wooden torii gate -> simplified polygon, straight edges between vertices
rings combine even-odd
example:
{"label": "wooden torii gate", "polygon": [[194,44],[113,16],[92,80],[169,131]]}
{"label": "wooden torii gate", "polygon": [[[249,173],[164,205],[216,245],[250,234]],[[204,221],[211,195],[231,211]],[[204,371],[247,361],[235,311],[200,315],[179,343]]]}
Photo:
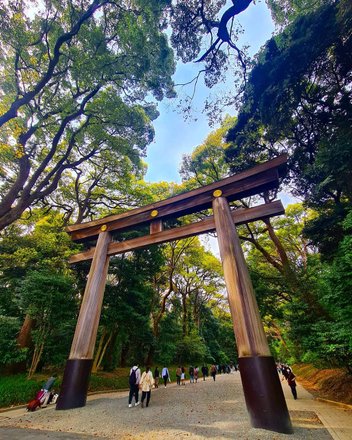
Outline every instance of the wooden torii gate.
{"label": "wooden torii gate", "polygon": [[[277,201],[247,209],[230,210],[229,202],[279,187],[279,176],[285,172],[287,157],[283,155],[248,170],[203,187],[139,208],[124,213],[77,225],[70,226],[66,229],[74,241],[98,239],[95,247],[71,257],[70,262],[75,263],[87,260],[92,260],[88,279],[69,356],[66,365],[61,390],[56,409],[61,410],[85,406],[90,375],[110,256],[149,246],[213,231],[217,234],[231,314],[238,351],[240,372],[247,407],[253,427],[261,428],[284,433],[292,433],[292,428],[290,418],[273,357],[270,352],[259,313],[259,311],[235,225],[263,219],[285,213],[281,201]],[[165,230],[163,228],[163,220],[174,219],[209,208],[213,208],[213,215],[192,224]],[[118,242],[112,241],[111,232],[122,231],[141,225],[149,225],[150,233],[142,237]]]}

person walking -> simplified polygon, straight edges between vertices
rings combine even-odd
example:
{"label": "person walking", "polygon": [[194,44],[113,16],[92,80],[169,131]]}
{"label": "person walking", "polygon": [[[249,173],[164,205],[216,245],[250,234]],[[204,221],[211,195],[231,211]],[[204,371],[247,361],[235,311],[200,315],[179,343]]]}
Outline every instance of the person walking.
{"label": "person walking", "polygon": [[198,380],[199,371],[198,366],[195,366],[194,371],[194,378],[196,384]]}
{"label": "person walking", "polygon": [[151,390],[154,383],[154,381],[152,373],[149,366],[147,368],[146,366],[146,370],[142,375],[140,381],[140,388],[142,392],[141,403],[141,407],[144,408],[144,401],[146,397],[146,403],[146,407],[150,406],[149,405],[150,400],[151,396]]}
{"label": "person walking", "polygon": [[192,366],[190,366],[189,371],[190,379],[190,383],[194,383],[194,367]]}
{"label": "person walking", "polygon": [[207,380],[205,379],[207,375],[207,368],[204,364],[201,369],[203,378],[203,381]]}
{"label": "person walking", "polygon": [[167,381],[170,380],[170,377],[168,369],[165,365],[162,370],[162,377],[164,381],[164,387],[166,388]]}
{"label": "person walking", "polygon": [[216,366],[213,364],[211,367],[210,371],[211,375],[212,376],[214,381],[216,380],[216,376],[217,370]]}
{"label": "person walking", "polygon": [[181,375],[182,373],[181,366],[178,366],[176,370],[176,375],[177,385],[181,386],[179,385],[181,385]]}
{"label": "person walking", "polygon": [[286,366],[284,370],[283,371],[283,375],[291,389],[292,394],[294,398],[294,400],[297,400],[297,395],[295,375],[290,367]]}
{"label": "person walking", "polygon": [[185,387],[185,369],[182,365],[181,370],[181,385],[184,385]]}
{"label": "person walking", "polygon": [[156,367],[154,373],[154,382],[155,388],[158,388],[159,380],[160,373],[159,372],[158,367]]}
{"label": "person walking", "polygon": [[135,399],[135,406],[138,406],[140,402],[139,401],[139,385],[141,376],[140,371],[140,370],[137,364],[131,368],[129,376],[129,385],[130,387],[128,405],[130,409],[132,406],[132,402],[134,396]]}

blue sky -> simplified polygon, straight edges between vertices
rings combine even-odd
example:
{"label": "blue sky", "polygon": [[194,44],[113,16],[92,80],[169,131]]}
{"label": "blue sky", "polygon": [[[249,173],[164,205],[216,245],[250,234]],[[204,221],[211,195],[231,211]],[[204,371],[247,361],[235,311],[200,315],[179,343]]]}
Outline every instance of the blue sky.
{"label": "blue sky", "polygon": [[[200,80],[198,85],[194,102],[195,109],[193,115],[197,120],[196,122],[192,120],[186,121],[176,108],[176,102],[165,100],[159,104],[160,117],[154,122],[155,132],[155,141],[148,148],[147,156],[145,160],[148,166],[146,180],[152,182],[167,181],[180,182],[179,170],[183,154],[190,154],[196,146],[200,145],[210,132],[214,129],[209,126],[206,115],[201,113],[201,108],[209,91]],[[237,18],[244,30],[238,44],[250,45],[250,53],[255,54],[259,49],[272,35],[274,28],[269,11],[264,2],[252,4]],[[175,83],[180,83],[191,79],[198,70],[199,66],[193,63],[186,65],[178,64],[174,79]],[[235,110],[228,109],[226,113],[235,114]]]}

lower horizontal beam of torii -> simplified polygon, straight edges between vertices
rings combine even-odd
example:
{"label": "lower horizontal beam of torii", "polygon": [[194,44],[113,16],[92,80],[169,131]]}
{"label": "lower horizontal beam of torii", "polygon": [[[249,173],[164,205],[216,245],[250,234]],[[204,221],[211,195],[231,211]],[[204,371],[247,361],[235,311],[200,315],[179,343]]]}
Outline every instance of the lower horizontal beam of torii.
{"label": "lower horizontal beam of torii", "polygon": [[[159,244],[189,237],[204,233],[214,232],[215,228],[214,216],[209,216],[202,220],[191,224],[171,229],[165,230],[141,237],[119,242],[113,242],[109,244],[107,252],[108,256],[119,254],[146,247],[155,244]],[[260,205],[252,208],[242,209],[237,209],[232,211],[232,216],[234,223],[238,225],[282,214],[284,214],[284,208],[280,200],[274,202]],[[87,251],[71,256],[69,261],[71,264],[92,259],[95,251],[95,246]]]}

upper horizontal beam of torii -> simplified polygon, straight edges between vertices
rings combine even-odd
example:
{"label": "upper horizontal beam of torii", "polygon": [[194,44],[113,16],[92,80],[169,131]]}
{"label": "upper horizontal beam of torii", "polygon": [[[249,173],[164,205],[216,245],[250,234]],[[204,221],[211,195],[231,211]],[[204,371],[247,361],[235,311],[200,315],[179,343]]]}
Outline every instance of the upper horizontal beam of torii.
{"label": "upper horizontal beam of torii", "polygon": [[[107,254],[109,256],[115,255],[142,248],[152,245],[164,243],[205,233],[213,232],[215,229],[215,222],[213,216],[209,216],[204,219],[187,225],[164,230],[140,237],[118,242],[113,242],[108,245]],[[257,206],[252,208],[244,209],[242,208],[232,211],[232,215],[233,221],[237,224],[242,224],[273,216],[279,215],[284,213],[284,208],[280,200],[274,202]],[[69,262],[71,264],[92,259],[95,251],[95,247],[85,251],[74,255],[70,257]]]}
{"label": "upper horizontal beam of torii", "polygon": [[146,224],[150,223],[156,220],[165,220],[169,218],[177,218],[203,210],[211,208],[214,197],[212,193],[216,190],[220,190],[223,196],[230,202],[278,187],[279,183],[279,177],[285,172],[287,160],[287,156],[285,154],[245,171],[197,189],[154,203],[119,214],[110,216],[89,222],[69,226],[65,229],[70,235],[73,241],[78,241],[80,242],[96,238],[102,230],[111,232],[117,230],[122,231],[137,225]]}

